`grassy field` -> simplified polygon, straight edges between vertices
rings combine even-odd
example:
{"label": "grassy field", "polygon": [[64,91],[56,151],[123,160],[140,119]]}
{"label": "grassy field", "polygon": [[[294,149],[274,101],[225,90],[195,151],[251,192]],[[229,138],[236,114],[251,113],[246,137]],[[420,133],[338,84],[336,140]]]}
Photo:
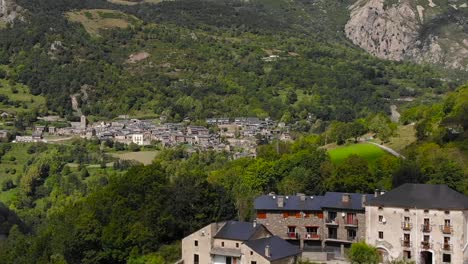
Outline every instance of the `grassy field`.
{"label": "grassy field", "polygon": [[99,36],[99,31],[108,29],[119,28],[123,29],[140,23],[140,20],[137,18],[119,11],[103,9],[90,9],[88,10],[83,10],[71,12],[66,13],[67,18],[71,21],[81,23],[88,33],[95,36]]}
{"label": "grassy field", "polygon": [[398,152],[402,151],[405,147],[415,142],[416,140],[415,132],[415,128],[414,125],[407,125],[405,126],[400,126],[398,127],[396,136],[390,138],[389,142],[385,144],[387,146],[393,149]]}
{"label": "grassy field", "polygon": [[41,108],[45,108],[45,98],[42,96],[35,96],[31,94],[28,87],[20,84],[10,84],[8,80],[0,79],[0,95],[8,97],[8,103],[4,101],[0,101],[0,111],[5,111],[9,113],[15,113],[27,111],[34,108],[40,109]]}
{"label": "grassy field", "polygon": [[359,155],[367,160],[371,163],[380,157],[384,155],[390,155],[386,152],[373,144],[359,143],[361,144],[354,144],[346,146],[342,146],[332,149],[328,150],[328,153],[333,163],[337,164],[342,162],[344,160],[349,156],[353,154]]}
{"label": "grassy field", "polygon": [[151,164],[152,162],[159,152],[160,151],[141,151],[139,152],[116,153],[113,153],[112,156],[120,159],[127,160],[135,160],[142,163],[146,165]]}
{"label": "grassy field", "polygon": [[[27,164],[27,160],[31,157],[27,152],[27,149],[30,144],[25,143],[23,144],[13,144],[12,149],[7,152],[0,160],[0,186],[6,181],[11,179],[15,183],[17,178],[22,172],[25,164]],[[0,190],[0,201],[6,203],[12,200],[16,195],[19,190],[16,188],[5,191]]]}

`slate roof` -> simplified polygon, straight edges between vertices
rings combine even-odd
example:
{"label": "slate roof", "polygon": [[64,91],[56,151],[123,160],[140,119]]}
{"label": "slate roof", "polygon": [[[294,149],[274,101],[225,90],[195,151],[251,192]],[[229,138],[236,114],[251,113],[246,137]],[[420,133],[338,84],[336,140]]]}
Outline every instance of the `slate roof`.
{"label": "slate roof", "polygon": [[214,237],[215,238],[227,239],[232,240],[246,241],[250,239],[254,235],[256,231],[264,227],[260,224],[258,224],[254,228],[253,223],[247,222],[231,221],[227,221],[224,226],[220,229]]}
{"label": "slate roof", "polygon": [[[356,210],[360,210],[364,211],[363,203],[362,199],[363,195],[358,193],[348,193],[350,196],[350,202],[346,203],[342,201],[342,196],[347,193],[331,192],[327,192],[324,196],[321,205],[322,208],[341,209]],[[366,201],[370,201],[375,198],[373,194],[364,194],[366,197]]]}
{"label": "slate roof", "polygon": [[429,209],[438,209],[453,210],[468,209],[468,196],[457,192],[446,185],[416,184],[411,184],[407,183],[396,188],[370,201],[365,204],[372,206],[382,206],[406,208]]}
{"label": "slate roof", "polygon": [[[288,257],[297,255],[301,253],[299,246],[295,246],[284,240],[276,236],[271,236],[273,237],[263,238],[259,239],[245,242],[247,246],[271,262]],[[270,247],[270,257],[265,257],[265,248],[268,244]]]}
{"label": "slate roof", "polygon": [[305,196],[305,201],[301,201],[301,196],[287,196],[288,198],[287,200],[285,195],[284,197],[284,202],[283,207],[278,207],[277,200],[278,196],[267,195],[263,195],[256,198],[254,202],[254,208],[257,210],[289,210],[312,211],[321,211],[321,202],[324,196]]}
{"label": "slate roof", "polygon": [[[342,201],[343,195],[348,193],[328,192],[323,196],[305,196],[305,201],[301,201],[300,196],[287,196],[288,200],[284,195],[284,203],[283,207],[278,207],[277,202],[278,196],[266,195],[260,196],[255,199],[254,204],[255,210],[260,210],[301,211],[320,211],[324,208],[338,209],[359,210],[365,210],[362,204],[362,198],[363,194],[355,193],[350,193],[351,199],[349,203],[343,203]],[[373,194],[366,194],[366,201],[369,201],[374,198]]]}

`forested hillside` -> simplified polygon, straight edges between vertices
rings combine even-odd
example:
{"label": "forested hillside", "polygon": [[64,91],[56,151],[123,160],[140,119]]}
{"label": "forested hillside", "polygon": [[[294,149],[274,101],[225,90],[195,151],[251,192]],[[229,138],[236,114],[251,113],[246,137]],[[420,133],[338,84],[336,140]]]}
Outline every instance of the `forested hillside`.
{"label": "forested hillside", "polygon": [[[213,116],[257,116],[300,120],[310,113],[323,120],[336,120],[347,121],[379,111],[388,111],[389,99],[410,96],[432,96],[455,88],[461,80],[452,80],[429,68],[403,63],[396,63],[379,60],[349,45],[339,29],[346,21],[345,3],[339,8],[321,1],[314,5],[300,2],[256,1],[249,3],[230,1],[168,1],[157,5],[145,3],[131,6],[113,4],[103,1],[17,1],[30,11],[27,22],[20,22],[0,32],[1,63],[8,65],[5,75],[7,79],[27,85],[33,95],[45,95],[49,111],[67,116],[72,114],[71,95],[76,96],[84,114],[107,118],[122,114],[165,116],[176,121],[188,116],[195,120]],[[131,25],[111,29],[100,23],[109,17]],[[70,14],[83,9],[82,16],[82,23],[70,21]],[[102,11],[92,14],[96,10],[121,10],[129,17]],[[144,53],[144,59],[128,60],[132,57]],[[90,22],[94,22],[93,32],[89,32]],[[316,23],[323,20],[327,23]]]}

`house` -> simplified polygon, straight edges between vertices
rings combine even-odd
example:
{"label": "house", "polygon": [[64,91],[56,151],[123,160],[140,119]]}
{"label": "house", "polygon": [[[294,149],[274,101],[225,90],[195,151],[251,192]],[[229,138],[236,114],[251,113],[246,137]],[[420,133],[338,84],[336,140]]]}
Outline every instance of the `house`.
{"label": "house", "polygon": [[144,135],[140,133],[136,133],[131,135],[131,142],[140,146],[141,146],[145,145],[144,136]]}
{"label": "house", "polygon": [[257,197],[254,202],[254,206],[257,215],[256,219],[258,223],[263,224],[272,234],[291,241],[296,241],[304,251],[315,251],[326,250],[334,253],[335,257],[344,256],[344,249],[350,247],[351,243],[365,240],[365,209],[363,203],[371,199],[373,195],[369,194],[328,192],[322,196],[307,196],[303,194],[288,196],[272,194]]}
{"label": "house", "polygon": [[366,242],[378,248],[382,261],[390,261],[401,258],[412,260],[419,264],[452,263],[468,263],[468,196],[459,193],[445,185],[415,184],[404,184],[366,203]]}
{"label": "house", "polygon": [[3,139],[8,139],[9,133],[7,130],[0,130],[0,140]]}
{"label": "house", "polygon": [[295,263],[301,252],[299,248],[276,236],[273,236],[262,224],[233,221],[228,221],[221,223],[213,223],[205,227],[186,237],[182,241],[182,260],[184,264],[203,264],[208,263],[225,264],[239,264],[243,263],[252,264],[284,264]]}

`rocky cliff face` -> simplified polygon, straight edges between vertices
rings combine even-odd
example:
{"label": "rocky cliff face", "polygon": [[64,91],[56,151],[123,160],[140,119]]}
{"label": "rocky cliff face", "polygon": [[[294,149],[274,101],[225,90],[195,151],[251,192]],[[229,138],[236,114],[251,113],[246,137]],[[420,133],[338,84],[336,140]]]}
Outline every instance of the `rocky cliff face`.
{"label": "rocky cliff face", "polygon": [[22,7],[18,5],[12,0],[0,0],[0,21],[8,23],[12,23],[16,18],[22,19],[23,18],[22,14],[24,11]]}
{"label": "rocky cliff face", "polygon": [[359,0],[350,7],[351,15],[345,27],[346,36],[355,44],[372,54],[384,59],[397,60],[409,59],[419,63],[431,63],[444,65],[445,67],[468,70],[468,6],[464,0],[452,0],[448,1],[430,0]]}

